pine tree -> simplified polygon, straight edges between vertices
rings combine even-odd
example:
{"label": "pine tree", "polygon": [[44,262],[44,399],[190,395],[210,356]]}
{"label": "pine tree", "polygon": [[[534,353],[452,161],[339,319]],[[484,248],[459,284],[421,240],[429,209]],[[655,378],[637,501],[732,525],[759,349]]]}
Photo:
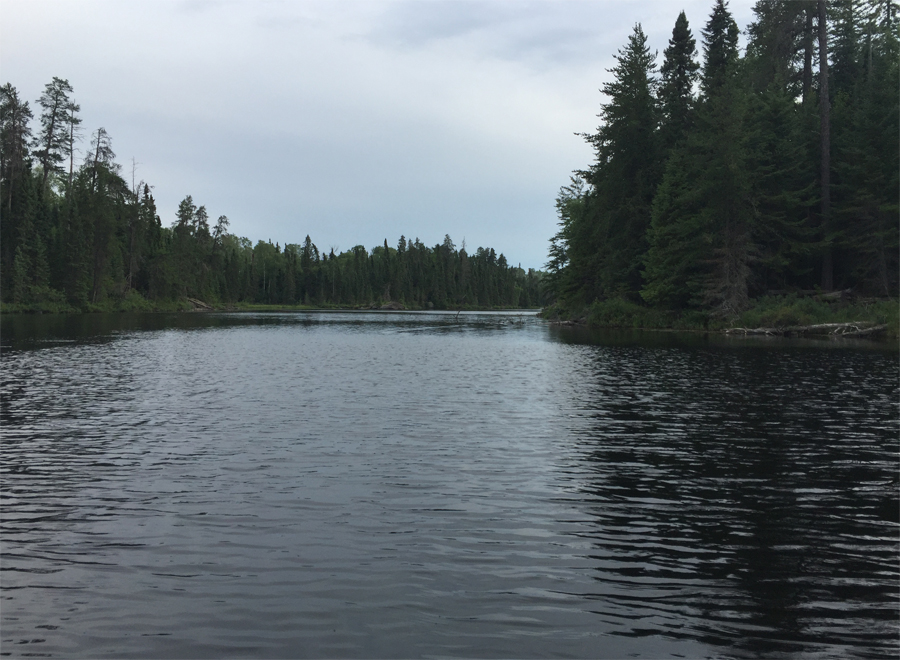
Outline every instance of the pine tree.
{"label": "pine tree", "polygon": [[[747,52],[749,83],[754,90],[759,91],[767,89],[773,80],[778,80],[792,98],[803,98],[811,81],[813,46],[811,35],[810,11],[815,12],[815,2],[810,0],[758,0],[754,6],[755,20],[746,28],[749,39]],[[806,66],[811,69],[807,75]]]}
{"label": "pine tree", "polygon": [[115,154],[112,149],[111,144],[112,140],[105,128],[100,127],[93,133],[91,141],[91,149],[86,156],[84,166],[88,168],[91,173],[91,190],[94,190],[98,175],[99,169],[103,167],[113,172],[118,173],[120,167],[114,162]]}
{"label": "pine tree", "polygon": [[[833,149],[832,210],[835,283],[840,287],[851,286],[880,295],[896,295],[898,288],[898,251],[899,237],[897,189],[900,185],[900,162],[896,147],[900,138],[896,84],[900,54],[897,38],[897,12],[895,3],[869,3],[855,2],[849,6],[842,4],[835,8],[836,17],[831,34],[835,36]],[[841,70],[855,73],[843,77]]]}
{"label": "pine tree", "polygon": [[82,121],[78,114],[80,111],[80,105],[70,101],[66,108],[65,124],[67,128],[68,138],[65,145],[64,154],[69,156],[69,174],[67,184],[67,192],[71,190],[74,173],[74,162],[75,146],[76,140],[80,139],[80,126]]}
{"label": "pine tree", "polygon": [[62,171],[61,164],[64,160],[69,139],[69,132],[67,128],[67,115],[73,105],[69,97],[73,90],[68,81],[54,76],[51,82],[46,85],[45,90],[37,102],[42,109],[40,133],[35,137],[34,144],[36,151],[36,155],[43,169],[42,182],[42,188],[46,187],[49,174]]}
{"label": "pine tree", "polygon": [[26,166],[29,157],[28,144],[32,134],[28,123],[32,120],[32,114],[28,103],[21,100],[15,87],[8,83],[0,88],[0,175],[3,183],[2,194],[4,203],[0,203],[0,207],[5,208],[8,220],[12,212],[12,201],[14,194],[14,188]]}
{"label": "pine tree", "polygon": [[663,118],[662,123],[663,143],[666,148],[670,148],[682,137],[689,127],[694,98],[693,89],[699,66],[695,59],[697,53],[695,40],[692,35],[685,13],[682,11],[678,16],[668,47],[664,52],[664,61],[661,67],[661,81],[659,96]]}
{"label": "pine tree", "polygon": [[718,0],[703,32],[705,59],[702,86],[704,93],[696,114],[696,124],[683,144],[670,159],[653,207],[653,221],[648,235],[650,246],[644,258],[646,284],[641,292],[644,299],[654,303],[707,305],[726,317],[735,314],[747,306],[751,263],[755,250],[751,239],[750,186],[746,171],[746,132],[744,122],[745,102],[738,75],[737,28],[723,1]]}
{"label": "pine tree", "polygon": [[818,15],[819,73],[820,142],[820,169],[821,235],[823,247],[821,287],[827,291],[833,289],[833,252],[831,244],[834,239],[834,228],[831,216],[831,190],[830,186],[831,166],[831,140],[830,136],[831,126],[830,114],[831,102],[829,90],[827,13],[825,0],[817,0]]}
{"label": "pine tree", "polygon": [[705,60],[702,71],[701,86],[704,95],[708,98],[727,82],[731,75],[735,73],[735,64],[738,58],[738,44],[739,30],[727,7],[725,0],[716,0],[711,16],[703,31],[704,42],[703,47]]}
{"label": "pine tree", "polygon": [[[601,109],[600,117],[602,121],[597,133],[587,137],[596,150],[596,162],[586,177],[593,188],[585,199],[589,207],[579,220],[588,224],[585,228],[573,227],[577,240],[571,241],[573,265],[578,264],[587,269],[581,277],[587,286],[587,298],[637,294],[641,285],[641,260],[646,247],[646,231],[650,224],[652,199],[661,174],[662,160],[658,132],[659,112],[656,99],[655,53],[651,53],[641,26],[637,23],[624,49],[618,52],[615,65],[611,70],[614,79],[601,88],[609,100]],[[588,255],[577,254],[586,248]]]}
{"label": "pine tree", "polygon": [[809,141],[804,135],[804,125],[809,119],[803,106],[796,102],[802,92],[802,63],[805,45],[805,19],[809,1],[761,0],[754,6],[755,20],[747,29],[750,36],[744,65],[752,92],[748,97],[746,125],[748,146],[746,166],[752,189],[753,241],[760,251],[759,258],[754,265],[754,287],[758,294],[770,289],[786,289],[808,275],[807,267],[815,237],[811,231],[808,212],[817,202],[816,175],[808,156]]}
{"label": "pine tree", "polygon": [[808,158],[803,136],[803,109],[795,101],[790,90],[775,80],[765,91],[751,96],[745,125],[747,133],[747,175],[750,181],[753,216],[752,225],[754,243],[760,251],[758,260],[754,265],[754,283],[757,293],[764,293],[769,289],[786,289],[798,284],[808,275],[806,265],[813,252],[815,236],[809,223],[809,209],[815,205],[817,194],[815,169]]}
{"label": "pine tree", "polygon": [[23,203],[27,196],[25,189],[29,187],[31,182],[30,161],[28,145],[32,134],[29,125],[32,115],[28,102],[21,100],[15,87],[8,83],[0,87],[0,213],[2,217],[0,224],[0,289],[6,297],[12,291],[16,254],[20,236],[20,227],[23,221],[27,204]]}
{"label": "pine tree", "polygon": [[676,308],[702,305],[705,281],[707,277],[708,265],[715,238],[713,233],[714,221],[705,208],[703,190],[696,188],[696,176],[702,171],[699,164],[700,156],[685,146],[674,151],[667,164],[665,175],[654,199],[651,227],[648,231],[649,248],[644,258],[645,269],[644,273],[645,283],[640,296],[653,306]]}

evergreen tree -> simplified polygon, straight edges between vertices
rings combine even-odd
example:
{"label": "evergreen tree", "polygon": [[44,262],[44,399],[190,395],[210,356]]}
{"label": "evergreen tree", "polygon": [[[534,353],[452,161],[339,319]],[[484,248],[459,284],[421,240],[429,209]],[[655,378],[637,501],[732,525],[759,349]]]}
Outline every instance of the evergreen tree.
{"label": "evergreen tree", "polygon": [[754,288],[757,293],[803,284],[809,273],[809,261],[814,251],[815,237],[811,230],[810,211],[817,202],[815,169],[808,156],[811,145],[803,130],[811,118],[802,105],[797,103],[802,93],[802,71],[806,39],[805,20],[810,1],[760,0],[754,8],[755,20],[748,29],[750,39],[744,64],[752,94],[748,96],[747,119],[748,144],[747,174],[752,186],[753,240],[761,252],[754,268]]}
{"label": "evergreen tree", "polygon": [[831,33],[835,39],[833,78],[835,82],[832,198],[834,265],[835,284],[840,287],[855,286],[878,295],[892,295],[898,289],[898,203],[896,191],[900,186],[900,158],[895,147],[900,140],[896,83],[898,76],[897,3],[871,3],[855,2],[838,5],[835,9],[836,18]]}
{"label": "evergreen tree", "polygon": [[831,191],[830,187],[831,167],[830,109],[831,103],[829,90],[828,51],[828,33],[826,19],[826,0],[817,0],[818,15],[819,73],[820,142],[821,147],[820,154],[821,237],[823,246],[821,287],[829,292],[833,287],[833,252],[831,244],[834,240],[834,228],[831,216]]}
{"label": "evergreen tree", "polygon": [[[21,100],[15,87],[8,83],[0,87],[0,212],[4,220],[0,223],[0,290],[9,291],[13,289],[13,272],[21,233],[20,229],[27,204],[23,203],[26,198],[25,190],[31,183],[30,161],[28,145],[31,135],[29,123],[33,117],[28,102]],[[22,257],[18,272],[24,272]]]}
{"label": "evergreen tree", "polygon": [[65,122],[67,129],[68,138],[65,145],[64,154],[69,156],[69,173],[67,183],[67,192],[71,189],[73,181],[74,171],[75,142],[80,138],[80,126],[82,121],[78,114],[80,111],[80,105],[73,102],[69,102],[66,108]]}
{"label": "evergreen tree", "polygon": [[702,69],[701,86],[704,96],[708,98],[714,95],[717,90],[726,83],[735,71],[735,67],[738,57],[738,45],[739,29],[727,7],[725,0],[716,0],[712,13],[703,31],[704,64]]}
{"label": "evergreen tree", "polygon": [[587,286],[588,298],[626,295],[638,292],[641,285],[641,258],[646,248],[645,238],[650,222],[652,198],[660,176],[661,158],[658,131],[659,112],[656,99],[655,54],[650,52],[645,35],[639,23],[630,35],[627,45],[616,55],[616,65],[610,71],[614,79],[602,87],[609,100],[601,109],[601,125],[596,134],[587,137],[596,150],[596,163],[585,176],[592,187],[585,199],[587,211],[578,218],[578,222],[586,222],[587,226],[573,227],[573,240],[568,243],[572,264],[584,270],[580,278]]}
{"label": "evergreen tree", "polygon": [[117,173],[121,169],[115,162],[115,154],[112,149],[111,144],[112,140],[105,128],[101,127],[93,133],[91,141],[91,149],[86,156],[84,165],[88,168],[91,174],[91,189],[94,189],[97,179],[99,170],[103,168]]}
{"label": "evergreen tree", "polygon": [[33,117],[28,102],[21,100],[15,87],[8,83],[0,87],[0,176],[3,182],[2,197],[4,204],[0,203],[0,207],[4,208],[8,219],[12,212],[13,190],[27,164],[29,156],[28,143],[31,137],[29,123]]}
{"label": "evergreen tree", "polygon": [[754,7],[755,20],[746,28],[749,39],[746,56],[748,63],[747,72],[752,89],[759,91],[767,89],[773,80],[778,80],[792,98],[802,98],[810,90],[813,49],[811,16],[815,11],[815,2],[811,0],[758,0]]}
{"label": "evergreen tree", "polygon": [[685,13],[682,11],[678,17],[668,47],[664,52],[664,61],[661,67],[661,81],[659,96],[662,113],[663,144],[667,149],[672,147],[684,134],[689,128],[694,98],[693,88],[700,65],[696,61],[696,43],[692,35]]}
{"label": "evergreen tree", "polygon": [[671,157],[654,203],[652,224],[649,233],[649,247],[644,256],[646,283],[642,291],[642,298],[656,304],[702,304],[713,308],[722,315],[732,315],[746,306],[749,294],[750,266],[755,252],[751,237],[750,186],[746,171],[746,132],[744,122],[744,96],[738,84],[737,28],[723,1],[718,0],[703,32],[705,58],[702,83],[704,94],[696,115],[696,124],[683,145]]}
{"label": "evergreen tree", "polygon": [[69,132],[67,128],[67,116],[71,111],[73,104],[69,97],[73,90],[67,80],[54,77],[51,82],[46,85],[45,90],[38,101],[42,111],[40,119],[41,129],[34,141],[35,153],[43,169],[42,180],[42,188],[46,187],[49,174],[62,171],[61,164],[64,160],[69,140]]}

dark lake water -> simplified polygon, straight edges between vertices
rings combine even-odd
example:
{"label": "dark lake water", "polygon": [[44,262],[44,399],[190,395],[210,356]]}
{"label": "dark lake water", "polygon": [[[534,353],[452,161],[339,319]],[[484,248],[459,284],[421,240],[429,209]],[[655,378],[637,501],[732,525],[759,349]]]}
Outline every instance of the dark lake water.
{"label": "dark lake water", "polygon": [[2,320],[2,584],[0,653],[13,656],[92,657],[539,657],[896,658],[900,649],[900,526],[897,522],[899,356],[895,346],[630,333],[586,333],[548,325],[531,314],[305,313],[293,314],[7,317]]}

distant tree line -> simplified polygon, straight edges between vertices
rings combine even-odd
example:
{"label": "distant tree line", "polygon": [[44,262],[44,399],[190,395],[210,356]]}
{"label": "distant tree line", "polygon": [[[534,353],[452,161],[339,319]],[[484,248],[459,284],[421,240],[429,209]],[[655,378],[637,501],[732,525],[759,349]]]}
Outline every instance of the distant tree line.
{"label": "distant tree line", "polygon": [[229,219],[223,215],[214,221],[189,195],[178,205],[176,222],[169,228],[160,222],[150,184],[125,181],[105,128],[94,130],[84,157],[76,166],[77,149],[82,137],[80,107],[73,100],[69,81],[54,77],[38,100],[39,122],[33,126],[33,112],[10,83],[0,88],[0,215],[0,294],[3,302],[25,307],[99,309],[141,307],[141,302],[196,298],[213,303],[236,303],[366,305],[375,302],[397,301],[413,307],[533,307],[541,305],[541,272],[511,266],[503,255],[480,246],[473,254],[455,246],[449,236],[433,248],[401,236],[395,248],[385,243],[370,250],[360,245],[340,254],[321,252],[307,236],[303,244],[256,243],[229,233]]}
{"label": "distant tree line", "polygon": [[659,69],[639,23],[616,57],[596,133],[585,136],[597,155],[589,169],[577,171],[556,200],[561,229],[551,240],[547,283],[562,307],[574,308],[609,299],[625,299],[667,309],[701,309],[729,317],[747,308],[750,299],[774,291],[853,289],[873,295],[898,295],[898,192],[900,188],[898,156],[898,5],[891,0],[758,0],[744,53],[739,53],[739,30],[724,0],[717,0],[702,33],[703,62],[698,61],[696,42],[683,11],[678,17]]}

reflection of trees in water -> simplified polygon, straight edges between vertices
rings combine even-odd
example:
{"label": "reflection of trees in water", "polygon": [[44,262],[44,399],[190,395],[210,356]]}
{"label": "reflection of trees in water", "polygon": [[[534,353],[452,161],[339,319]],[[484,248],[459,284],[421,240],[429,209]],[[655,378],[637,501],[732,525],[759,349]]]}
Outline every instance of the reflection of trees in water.
{"label": "reflection of trees in water", "polygon": [[743,647],[753,652],[784,651],[835,644],[886,645],[896,641],[896,531],[877,519],[878,492],[868,486],[888,482],[896,471],[893,436],[896,365],[880,353],[761,350],[641,349],[621,346],[594,349],[589,372],[572,395],[578,414],[571,425],[583,462],[578,466],[597,526],[590,532],[603,596],[621,617],[623,635],[658,634],[693,637],[712,644]]}

